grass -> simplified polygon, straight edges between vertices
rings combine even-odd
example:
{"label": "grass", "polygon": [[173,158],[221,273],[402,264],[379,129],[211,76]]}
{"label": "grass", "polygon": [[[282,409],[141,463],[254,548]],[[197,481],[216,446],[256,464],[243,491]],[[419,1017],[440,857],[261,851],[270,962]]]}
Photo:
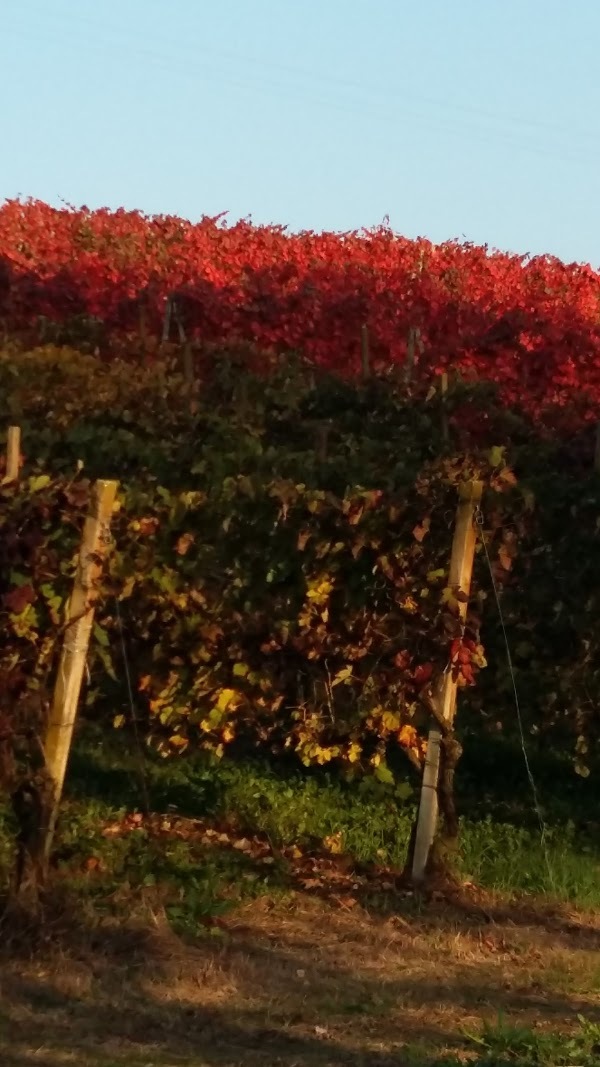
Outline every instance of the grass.
{"label": "grass", "polygon": [[[425,899],[399,887],[394,876],[403,864],[416,801],[410,783],[349,785],[322,773],[303,774],[259,762],[197,759],[171,763],[145,758],[143,790],[135,751],[108,743],[88,727],[79,737],[73,757],[42,928],[14,912],[0,925],[0,1043],[3,1064],[103,1067],[213,1067],[344,1064],[348,1067],[456,1067],[467,1061],[478,1067],[589,1067],[600,1062],[600,889],[598,848],[570,822],[555,821],[542,844],[527,813],[498,821],[491,814],[462,823],[463,889]],[[6,872],[10,855],[10,819],[0,817],[0,864]],[[141,814],[146,792],[152,811]]]}
{"label": "grass", "polygon": [[[571,1067],[575,1064],[585,1067],[596,1067],[600,1050],[600,1027],[580,1018],[578,1028],[568,1037],[553,1034],[537,1033],[532,1028],[508,1025],[501,1020],[495,1025],[485,1024],[481,1032],[470,1035],[473,1042],[481,1051],[478,1062],[479,1067],[498,1067],[502,1064],[518,1063],[522,1067]],[[447,1062],[450,1067],[451,1060]]]}
{"label": "grass", "polygon": [[[32,949],[30,939],[18,939],[14,919],[10,945],[2,950],[1,1040],[7,1053],[2,1064],[80,1064],[95,1067],[233,1065],[310,1065],[456,1067],[467,1060],[480,1067],[598,1064],[599,1018],[597,993],[589,985],[588,959],[600,949],[600,925],[596,918],[564,912],[538,916],[512,908],[490,920],[466,901],[433,901],[425,910],[413,899],[399,897],[387,916],[310,893],[296,891],[274,897],[268,893],[237,905],[219,920],[217,938],[204,929],[200,938],[177,935],[153,896],[145,917],[138,905],[127,921],[81,908],[46,918],[53,932]],[[552,976],[569,969],[569,988],[557,987]]]}
{"label": "grass", "polygon": [[[273,846],[321,847],[322,842],[336,837],[342,850],[356,861],[401,870],[404,864],[418,795],[414,786],[405,780],[394,786],[370,780],[349,785],[323,772],[300,773],[292,767],[276,768],[262,761],[212,760],[201,756],[172,763],[147,757],[143,765],[144,791],[141,786],[139,761],[134,751],[111,746],[88,730],[75,752],[69,778],[72,798],[88,805],[91,797],[104,804],[109,796],[113,803],[129,810],[143,806],[145,791],[153,810],[170,811],[215,820],[241,833],[263,834]],[[531,799],[526,790],[520,797],[512,786],[513,812],[510,822],[502,797],[496,800],[501,815],[462,819],[460,864],[463,877],[483,887],[506,894],[537,894],[585,908],[600,907],[600,845],[597,833],[578,830],[573,820],[566,820],[559,802],[557,820],[547,825],[543,839],[539,826],[531,824]],[[477,796],[463,797],[463,809],[477,809]]]}

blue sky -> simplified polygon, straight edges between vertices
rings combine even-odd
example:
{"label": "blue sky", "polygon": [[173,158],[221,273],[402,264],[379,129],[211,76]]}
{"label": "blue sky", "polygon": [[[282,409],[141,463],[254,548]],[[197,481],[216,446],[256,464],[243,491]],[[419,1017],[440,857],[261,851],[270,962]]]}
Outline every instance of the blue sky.
{"label": "blue sky", "polygon": [[78,0],[3,0],[0,42],[0,197],[35,196],[53,203],[134,208],[192,218],[228,211],[232,219],[250,215],[257,222],[282,222],[294,229],[341,230],[376,225],[387,216],[397,232],[439,240],[456,237],[520,252],[547,252],[600,266],[600,4],[595,0],[283,0]]}

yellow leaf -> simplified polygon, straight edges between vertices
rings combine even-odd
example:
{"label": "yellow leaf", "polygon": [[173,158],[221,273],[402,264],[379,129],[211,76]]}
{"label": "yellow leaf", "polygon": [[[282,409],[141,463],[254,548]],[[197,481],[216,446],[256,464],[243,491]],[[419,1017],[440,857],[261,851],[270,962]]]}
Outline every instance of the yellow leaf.
{"label": "yellow leaf", "polygon": [[418,739],[418,735],[416,730],[412,725],[405,724],[400,730],[398,734],[398,742],[404,747],[412,749],[417,747]]}
{"label": "yellow leaf", "polygon": [[324,846],[333,854],[340,854],[343,849],[343,840],[341,832],[336,832],[338,833],[326,837],[323,842]]}
{"label": "yellow leaf", "polygon": [[50,475],[40,475],[29,480],[29,488],[31,492],[39,491],[49,485],[51,481]]}
{"label": "yellow leaf", "polygon": [[382,725],[387,729],[391,731],[399,729],[399,716],[389,711],[383,712],[382,721]]}
{"label": "yellow leaf", "polygon": [[352,679],[353,670],[351,665],[347,665],[337,672],[331,684],[332,684],[332,688],[340,684],[348,682]]}
{"label": "yellow leaf", "polygon": [[358,743],[354,742],[350,746],[348,751],[347,758],[350,763],[355,763],[360,759],[361,753],[361,747]]}
{"label": "yellow leaf", "polygon": [[226,711],[230,706],[237,696],[236,690],[226,688],[221,690],[215,707],[220,711]]}
{"label": "yellow leaf", "polygon": [[402,610],[409,614],[415,614],[418,610],[418,606],[416,602],[412,596],[407,596],[399,605]]}

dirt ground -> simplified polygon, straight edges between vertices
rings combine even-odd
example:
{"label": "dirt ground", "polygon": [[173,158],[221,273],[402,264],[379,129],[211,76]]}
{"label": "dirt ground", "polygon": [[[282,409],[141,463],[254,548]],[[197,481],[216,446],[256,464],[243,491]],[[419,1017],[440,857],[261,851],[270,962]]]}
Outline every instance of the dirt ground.
{"label": "dirt ground", "polygon": [[0,976],[0,1043],[2,1067],[56,1067],[73,1064],[92,1067],[256,1067],[379,1066],[417,1062],[419,1052],[427,1063],[446,1051],[468,1050],[466,1031],[477,1031],[483,1018],[495,1022],[500,1013],[512,1023],[568,1030],[580,1012],[600,1022],[600,917],[512,906],[488,898],[430,901],[426,905],[406,896],[387,915],[304,892],[276,900],[261,898],[227,916],[195,942],[176,937],[160,912],[148,905],[146,922],[134,918],[125,928],[110,919],[91,928],[63,916],[39,944],[15,933],[5,921]]}

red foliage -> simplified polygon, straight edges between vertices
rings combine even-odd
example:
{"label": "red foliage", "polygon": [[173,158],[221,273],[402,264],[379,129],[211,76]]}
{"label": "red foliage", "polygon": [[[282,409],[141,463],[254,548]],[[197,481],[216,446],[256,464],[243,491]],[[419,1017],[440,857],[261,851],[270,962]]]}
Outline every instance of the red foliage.
{"label": "red foliage", "polygon": [[34,338],[41,317],[60,324],[82,315],[102,320],[109,350],[144,335],[149,353],[161,334],[167,297],[175,295],[187,337],[205,346],[251,344],[266,354],[296,349],[320,366],[349,376],[360,371],[360,327],[367,323],[374,371],[405,363],[411,331],[419,330],[415,379],[424,384],[446,367],[463,375],[497,383],[507,403],[523,403],[534,417],[549,405],[565,406],[577,398],[584,414],[597,416],[600,405],[600,276],[587,266],[567,265],[552,257],[527,258],[451,242],[436,246],[425,240],[408,240],[383,227],[359,233],[288,234],[284,228],[255,226],[243,221],[229,227],[220,219],[206,218],[194,225],[173,217],[148,217],[129,211],[55,209],[39,201],[10,201],[0,207],[0,314],[8,333]]}

